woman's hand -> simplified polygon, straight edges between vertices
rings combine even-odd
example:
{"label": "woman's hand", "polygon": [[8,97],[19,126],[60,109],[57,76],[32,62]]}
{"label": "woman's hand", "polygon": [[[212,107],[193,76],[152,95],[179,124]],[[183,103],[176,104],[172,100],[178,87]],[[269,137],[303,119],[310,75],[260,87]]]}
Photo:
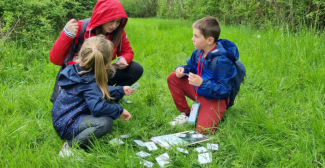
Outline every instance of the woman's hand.
{"label": "woman's hand", "polygon": [[66,29],[71,33],[75,34],[76,35],[78,31],[78,24],[76,20],[75,19],[71,19],[65,26]]}
{"label": "woman's hand", "polygon": [[125,86],[123,87],[125,94],[125,95],[129,96],[136,90],[130,90],[130,86]]}
{"label": "woman's hand", "polygon": [[175,72],[176,76],[179,78],[183,77],[184,76],[183,72],[184,74],[184,68],[182,67],[178,67]]}
{"label": "woman's hand", "polygon": [[203,80],[201,77],[195,74],[191,73],[189,73],[189,79],[188,77],[189,83],[190,84],[196,86],[200,86],[202,84]]}
{"label": "woman's hand", "polygon": [[115,63],[119,64],[118,70],[119,69],[124,69],[129,65],[125,59],[124,57],[119,57],[118,61]]}
{"label": "woman's hand", "polygon": [[131,114],[125,109],[123,109],[123,111],[119,118],[120,118],[121,121],[123,121],[123,117],[125,117],[124,121],[127,122],[129,122],[127,121],[131,118]]}

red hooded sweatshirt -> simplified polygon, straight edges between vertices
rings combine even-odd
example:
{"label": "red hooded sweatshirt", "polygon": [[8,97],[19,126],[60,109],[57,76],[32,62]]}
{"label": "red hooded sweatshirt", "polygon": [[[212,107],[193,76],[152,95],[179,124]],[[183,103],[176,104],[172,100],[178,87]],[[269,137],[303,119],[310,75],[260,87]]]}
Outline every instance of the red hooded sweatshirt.
{"label": "red hooded sweatshirt", "polygon": [[[121,23],[123,30],[121,41],[119,46],[115,46],[113,55],[112,60],[116,59],[117,51],[120,50],[117,56],[121,56],[125,58],[128,64],[133,60],[134,54],[124,29],[128,19],[124,9],[121,3],[117,0],[98,0],[93,11],[90,22],[86,29],[84,36],[84,40],[90,37],[95,36],[91,31],[96,27],[101,25],[107,22],[114,20],[118,18],[125,18]],[[62,31],[59,37],[55,42],[50,52],[50,61],[54,64],[62,66],[64,63],[64,61],[68,54],[71,48],[74,39],[68,36]],[[76,46],[78,43],[78,38],[82,27],[83,19],[78,22],[78,31],[75,38],[76,40]],[[109,33],[105,38],[109,39],[110,35]]]}

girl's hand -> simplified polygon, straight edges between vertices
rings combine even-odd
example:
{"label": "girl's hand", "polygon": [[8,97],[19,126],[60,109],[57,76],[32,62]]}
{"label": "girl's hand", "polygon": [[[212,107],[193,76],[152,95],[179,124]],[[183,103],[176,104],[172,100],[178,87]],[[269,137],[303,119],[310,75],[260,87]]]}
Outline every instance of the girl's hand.
{"label": "girl's hand", "polygon": [[75,34],[76,35],[78,31],[78,24],[76,20],[75,19],[71,19],[65,26],[66,29],[71,33]]}
{"label": "girl's hand", "polygon": [[124,121],[127,122],[129,122],[127,121],[131,118],[131,114],[125,109],[123,109],[123,111],[119,118],[120,118],[121,122],[122,120],[123,122],[123,117],[125,117],[125,120]]}
{"label": "girl's hand", "polygon": [[125,59],[124,57],[119,57],[118,61],[116,63],[120,65],[118,68],[119,69],[124,69],[129,65]]}
{"label": "girl's hand", "polygon": [[125,86],[123,87],[125,94],[125,95],[129,96],[136,90],[130,90],[130,86]]}
{"label": "girl's hand", "polygon": [[182,67],[178,67],[175,72],[176,76],[179,78],[183,77],[184,76],[183,72],[184,74],[184,68]]}
{"label": "girl's hand", "polygon": [[191,73],[189,73],[189,79],[188,77],[189,83],[190,84],[196,86],[200,86],[202,84],[203,80],[201,77],[195,74]]}

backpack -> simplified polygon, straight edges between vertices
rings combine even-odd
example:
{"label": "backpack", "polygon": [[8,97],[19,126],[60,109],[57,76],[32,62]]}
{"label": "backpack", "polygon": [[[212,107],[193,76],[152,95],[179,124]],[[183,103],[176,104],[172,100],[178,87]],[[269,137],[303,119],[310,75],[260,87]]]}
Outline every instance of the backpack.
{"label": "backpack", "polygon": [[[233,62],[236,67],[237,71],[237,73],[235,77],[234,78],[234,84],[231,90],[230,97],[228,98],[230,99],[228,103],[227,101],[228,99],[226,99],[227,107],[227,109],[234,105],[234,101],[240,89],[240,84],[244,82],[244,78],[246,75],[246,70],[243,64],[243,63],[238,60],[234,62]],[[217,56],[212,59],[212,71],[214,74],[214,70],[218,61],[217,60],[219,56]]]}
{"label": "backpack", "polygon": [[51,102],[54,103],[61,89],[60,85],[59,87],[58,79],[61,72],[63,70],[69,65],[68,62],[73,60],[73,58],[76,52],[80,52],[79,51],[84,41],[84,34],[86,30],[87,25],[90,23],[90,18],[88,18],[83,21],[81,30],[79,35],[78,42],[78,46],[75,46],[75,38],[73,41],[72,46],[70,50],[68,55],[64,61],[64,63],[61,67],[57,75],[56,80],[53,91],[52,95],[50,99]]}

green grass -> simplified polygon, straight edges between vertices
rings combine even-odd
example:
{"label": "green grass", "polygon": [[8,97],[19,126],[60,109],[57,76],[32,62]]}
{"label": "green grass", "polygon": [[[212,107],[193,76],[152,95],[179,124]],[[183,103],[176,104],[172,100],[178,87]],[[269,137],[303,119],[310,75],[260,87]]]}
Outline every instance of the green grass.
{"label": "green grass", "polygon": [[[151,152],[136,145],[132,140],[150,141],[151,136],[156,136],[190,130],[194,130],[194,126],[176,127],[171,127],[167,124],[178,114],[167,86],[166,79],[168,75],[177,65],[185,64],[185,60],[189,58],[194,48],[191,41],[192,33],[191,22],[176,20],[142,19],[130,18],[126,30],[135,54],[135,58],[144,68],[143,77],[138,81],[141,85],[133,95],[126,98],[134,103],[130,105],[123,105],[132,115],[130,122],[126,123],[115,120],[112,133],[102,138],[94,141],[91,150],[92,156],[84,158],[84,162],[60,158],[58,154],[64,141],[60,140],[52,126],[51,115],[52,104],[49,100],[56,75],[59,67],[50,63],[48,53],[52,46],[54,40],[44,44],[16,42],[6,43],[0,47],[0,142],[0,167],[143,167],[139,164],[140,159],[134,154],[142,150],[153,154],[145,159],[155,163],[155,167],[159,167],[154,158],[167,151],[172,160],[170,167],[199,167],[197,153],[193,151],[194,147],[188,147],[190,154],[186,155],[178,152],[174,149],[169,150],[159,147],[159,150]],[[221,38],[226,38],[236,43],[239,49],[241,61],[245,64],[247,71],[247,77],[236,100],[235,106],[227,111],[215,134],[212,138],[212,143],[218,143],[220,150],[213,152],[213,163],[201,167],[324,167],[325,161],[324,101],[325,47],[324,38],[309,32],[290,33],[283,30],[270,30],[262,32],[241,26],[231,27],[222,26]],[[125,140],[126,144],[116,148],[111,146],[107,141],[124,134],[131,134],[130,138]],[[205,142],[197,146],[206,146]]]}

